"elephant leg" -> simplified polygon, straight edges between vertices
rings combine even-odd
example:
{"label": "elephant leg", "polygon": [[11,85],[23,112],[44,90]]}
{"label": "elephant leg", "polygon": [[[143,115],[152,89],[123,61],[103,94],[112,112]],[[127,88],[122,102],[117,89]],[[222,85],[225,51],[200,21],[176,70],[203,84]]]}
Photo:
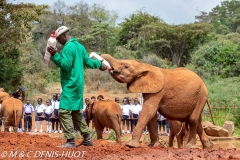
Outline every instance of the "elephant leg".
{"label": "elephant leg", "polygon": [[15,132],[16,133],[18,129],[18,127],[13,127],[13,132]]}
{"label": "elephant leg", "polygon": [[10,125],[10,122],[8,121],[9,120],[4,117],[2,117],[2,123],[4,130],[4,132],[10,132],[9,130],[10,126],[9,128]]}
{"label": "elephant leg", "polygon": [[182,148],[183,146],[183,137],[181,133],[176,137],[177,139],[178,148]]}
{"label": "elephant leg", "polygon": [[[119,127],[115,126],[111,128],[115,131],[116,137],[116,142],[121,144],[121,129],[119,125]],[[117,123],[117,122],[116,121],[116,123]]]}
{"label": "elephant leg", "polygon": [[157,116],[154,116],[148,123],[147,128],[148,126],[149,132],[149,133],[151,141],[149,145],[150,146],[158,146],[159,144],[159,140],[157,126],[156,128],[157,120]]}
{"label": "elephant leg", "polygon": [[[150,97],[150,96],[148,97],[144,97],[145,101],[141,112],[139,116],[138,122],[136,126],[133,131],[132,140],[129,141],[126,145],[130,147],[139,147],[140,145],[139,141],[143,132],[143,131],[145,127],[151,119],[155,116],[156,116],[156,112],[158,108],[158,103],[154,97],[155,96]],[[154,125],[156,128],[156,123]]]}
{"label": "elephant leg", "polygon": [[189,148],[195,148],[196,146],[196,135],[197,123],[189,122],[189,136],[187,145],[184,147]]}
{"label": "elephant leg", "polygon": [[169,141],[169,147],[173,147],[174,136],[175,136],[172,129],[170,130]]}
{"label": "elephant leg", "polygon": [[184,136],[184,142],[183,146],[185,147],[187,144],[189,136],[189,131],[186,130]]}
{"label": "elephant leg", "polygon": [[94,118],[94,124],[97,135],[97,139],[103,139],[103,135],[102,137],[104,127],[102,126],[97,118]]}
{"label": "elephant leg", "polygon": [[202,117],[200,116],[197,128],[197,134],[198,134],[203,147],[204,148],[212,148],[213,146],[213,144],[210,139],[209,140],[203,128],[201,123],[202,119]]}
{"label": "elephant leg", "polygon": [[110,121],[112,121],[112,125],[109,127],[111,128],[115,131],[116,135],[116,141],[117,143],[121,143],[121,120],[119,119],[115,120],[117,119],[113,120]]}

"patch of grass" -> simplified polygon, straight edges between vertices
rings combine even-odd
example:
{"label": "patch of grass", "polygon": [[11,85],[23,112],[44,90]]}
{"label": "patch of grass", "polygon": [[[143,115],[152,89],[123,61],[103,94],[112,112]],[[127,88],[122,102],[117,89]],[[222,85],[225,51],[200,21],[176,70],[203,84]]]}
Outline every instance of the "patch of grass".
{"label": "patch of grass", "polygon": [[110,130],[110,133],[108,137],[106,138],[102,138],[106,140],[111,140],[115,141],[116,139],[116,135],[114,131],[112,130]]}
{"label": "patch of grass", "polygon": [[[223,126],[224,122],[227,121],[233,121],[235,126],[235,130],[233,136],[235,136],[240,135],[240,101],[240,77],[235,77],[223,79],[218,77],[211,77],[211,79],[206,80],[206,85],[208,89],[209,95],[209,100],[212,107],[212,110],[215,124],[219,126]],[[207,105],[206,105],[203,112],[203,121],[208,121],[212,122]]]}
{"label": "patch of grass", "polygon": [[74,135],[75,139],[80,139],[82,136],[81,137],[80,132],[75,132]]}
{"label": "patch of grass", "polygon": [[124,136],[122,137],[121,138],[122,141],[127,141],[128,139],[128,137]]}
{"label": "patch of grass", "polygon": [[94,130],[90,130],[89,133],[90,133],[90,137],[93,139],[97,139],[97,135]]}
{"label": "patch of grass", "polygon": [[151,140],[149,135],[145,135],[143,141],[145,142],[149,142],[149,144]]}

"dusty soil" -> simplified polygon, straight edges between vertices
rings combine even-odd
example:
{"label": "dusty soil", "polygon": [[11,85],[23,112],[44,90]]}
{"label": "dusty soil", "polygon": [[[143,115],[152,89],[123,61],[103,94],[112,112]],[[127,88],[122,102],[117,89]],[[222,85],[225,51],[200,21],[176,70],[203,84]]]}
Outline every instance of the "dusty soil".
{"label": "dusty soil", "polygon": [[[0,132],[0,159],[20,159],[24,158],[31,159],[59,159],[57,160],[66,159],[88,159],[99,160],[106,159],[116,160],[118,159],[125,160],[123,159],[134,160],[169,159],[169,160],[180,159],[186,159],[184,160],[192,159],[196,160],[201,159],[240,159],[240,151],[235,149],[212,149],[208,150],[198,149],[176,149],[157,147],[153,147],[151,148],[147,146],[147,143],[142,143],[140,148],[130,148],[126,146],[124,141],[122,145],[117,144],[116,142],[103,140],[93,140],[95,146],[89,147],[82,146],[78,148],[66,149],[61,149],[57,147],[59,145],[65,142],[65,140],[61,138],[53,138],[48,135],[44,134],[15,133],[6,133]],[[81,142],[81,138],[75,141],[77,144]]]}

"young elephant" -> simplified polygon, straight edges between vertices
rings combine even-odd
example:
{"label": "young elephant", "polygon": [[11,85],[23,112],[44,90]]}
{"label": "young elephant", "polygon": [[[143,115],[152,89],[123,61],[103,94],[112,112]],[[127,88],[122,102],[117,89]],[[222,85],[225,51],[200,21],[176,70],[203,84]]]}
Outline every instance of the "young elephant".
{"label": "young elephant", "polygon": [[187,123],[189,127],[189,135],[188,142],[185,148],[196,148],[196,135],[197,133],[202,143],[203,148],[212,148],[213,144],[204,131],[201,123],[202,121],[201,113],[206,103],[210,109],[210,104],[208,98],[208,93],[207,88],[202,79],[195,73],[185,68],[167,69],[157,67],[134,60],[121,60],[113,58],[110,54],[101,54],[102,58],[109,62],[112,68],[110,75],[118,82],[127,84],[127,89],[131,92],[138,93],[142,93],[144,101],[143,107],[136,126],[133,131],[132,139],[126,145],[130,147],[140,147],[140,139],[146,124],[149,131],[151,141],[149,146],[155,146],[159,145],[159,139],[156,127],[157,119],[156,115],[157,111],[166,118],[172,120],[176,120]]}
{"label": "young elephant", "polygon": [[11,97],[10,96],[8,93],[4,92],[0,92],[0,101],[2,102],[1,105],[1,110],[0,110],[2,122],[4,126],[4,131],[9,131],[9,127],[12,126],[14,130],[14,132],[17,132],[17,129],[22,118],[23,114],[23,103],[19,100],[15,98]]}
{"label": "young elephant", "polygon": [[169,141],[169,147],[172,147],[173,145],[173,141],[175,136],[176,136],[178,148],[182,148],[186,145],[188,137],[188,135],[189,135],[187,130],[186,129],[185,122],[181,122],[176,120],[168,120],[171,128],[170,132]]}
{"label": "young elephant", "polygon": [[121,125],[122,111],[119,104],[115,102],[112,100],[91,100],[91,101],[87,106],[85,111],[86,113],[86,121],[89,126],[89,124],[91,119],[94,119],[94,123],[97,134],[97,139],[102,139],[102,135],[104,127],[110,128],[114,130],[116,134],[116,141],[119,143],[121,143]]}

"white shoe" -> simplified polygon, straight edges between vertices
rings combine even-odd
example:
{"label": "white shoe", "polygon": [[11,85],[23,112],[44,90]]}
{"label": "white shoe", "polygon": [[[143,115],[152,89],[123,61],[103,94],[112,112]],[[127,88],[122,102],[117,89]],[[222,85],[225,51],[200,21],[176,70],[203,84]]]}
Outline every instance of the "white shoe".
{"label": "white shoe", "polygon": [[148,135],[149,133],[147,130],[146,134]]}
{"label": "white shoe", "polygon": [[143,134],[144,135],[147,133],[144,131]]}
{"label": "white shoe", "polygon": [[54,133],[58,133],[57,129]]}
{"label": "white shoe", "polygon": [[131,131],[127,130],[127,134],[130,134],[130,132]]}
{"label": "white shoe", "polygon": [[60,130],[59,133],[62,133],[62,130]]}
{"label": "white shoe", "polygon": [[41,133],[42,133],[42,130],[38,131]]}
{"label": "white shoe", "polygon": [[126,133],[124,132],[126,131],[122,130],[122,134]]}
{"label": "white shoe", "polygon": [[35,133],[38,131],[35,129],[34,132]]}

